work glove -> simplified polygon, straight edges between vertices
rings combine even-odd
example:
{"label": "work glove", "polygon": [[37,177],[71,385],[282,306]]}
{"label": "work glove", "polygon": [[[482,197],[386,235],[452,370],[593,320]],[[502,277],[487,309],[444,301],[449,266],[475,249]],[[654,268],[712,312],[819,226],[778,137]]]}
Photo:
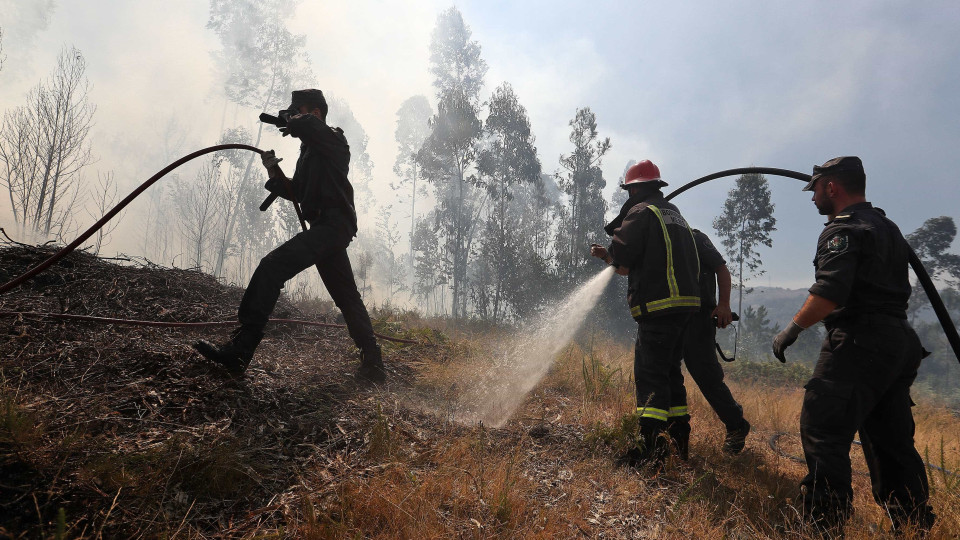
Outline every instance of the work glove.
{"label": "work glove", "polygon": [[795,321],[791,321],[791,324],[785,329],[775,336],[772,345],[774,356],[782,363],[786,363],[785,352],[786,348],[793,344],[797,339],[798,335],[805,329],[798,325]]}

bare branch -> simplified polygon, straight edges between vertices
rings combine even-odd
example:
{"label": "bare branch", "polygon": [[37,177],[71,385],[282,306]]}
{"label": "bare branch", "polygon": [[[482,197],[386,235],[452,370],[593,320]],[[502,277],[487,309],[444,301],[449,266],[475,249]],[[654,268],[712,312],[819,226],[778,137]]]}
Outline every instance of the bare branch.
{"label": "bare branch", "polygon": [[74,48],[64,48],[59,56],[57,66],[48,80],[39,84],[27,94],[27,105],[5,112],[0,136],[0,155],[2,182],[7,189],[10,203],[17,223],[45,234],[61,234],[65,224],[69,222],[79,198],[82,168],[94,161],[90,149],[88,138],[96,108],[88,99],[90,85],[84,74],[86,63],[80,51]]}

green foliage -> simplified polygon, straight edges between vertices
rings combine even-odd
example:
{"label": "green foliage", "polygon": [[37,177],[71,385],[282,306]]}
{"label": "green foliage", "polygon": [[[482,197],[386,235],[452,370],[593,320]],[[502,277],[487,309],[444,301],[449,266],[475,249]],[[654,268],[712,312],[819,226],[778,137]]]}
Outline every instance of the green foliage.
{"label": "green foliage", "polygon": [[477,101],[488,68],[486,62],[480,57],[481,45],[475,40],[471,40],[472,32],[466,24],[460,11],[455,7],[451,7],[439,15],[431,37],[430,73],[435,77],[433,83],[438,99],[455,92],[464,95],[472,102]]}
{"label": "green foliage", "polygon": [[635,445],[639,436],[639,414],[634,412],[622,416],[618,425],[611,426],[598,422],[585,434],[584,441],[589,445],[610,447],[616,452],[625,451]]}
{"label": "green foliage", "polygon": [[591,345],[581,358],[584,389],[584,398],[588,401],[597,401],[603,397],[613,388],[618,376],[622,381],[622,369],[618,367],[614,368],[610,365],[603,363],[591,340]]}
{"label": "green foliage", "polygon": [[[478,149],[482,123],[479,118],[479,93],[487,67],[479,55],[480,48],[456,8],[450,8],[439,16],[431,44],[431,67],[439,100],[437,113],[430,121],[431,130],[415,159],[423,176],[433,187],[436,204],[428,219],[432,221],[433,239],[426,238],[427,231],[417,231],[425,244],[436,244],[435,251],[420,251],[415,232],[414,249],[419,251],[417,277],[429,281],[434,288],[450,281],[451,313],[458,318],[466,317],[469,288],[468,263],[476,231],[477,219],[483,203],[476,188],[479,181],[476,170]],[[439,258],[443,263],[434,267],[419,257]]]}
{"label": "green foliage", "polygon": [[479,153],[478,171],[490,200],[483,219],[479,250],[474,265],[475,278],[471,296],[477,313],[480,317],[501,320],[524,309],[529,288],[541,289],[544,283],[533,278],[526,254],[527,238],[531,237],[534,220],[524,219],[530,210],[526,197],[519,197],[524,187],[535,186],[540,183],[541,165],[537,155],[526,110],[519,102],[511,86],[505,83],[496,89],[489,102],[489,114],[485,127],[485,148]]}
{"label": "green foliage", "polygon": [[593,242],[601,242],[607,239],[603,229],[606,206],[602,191],[606,184],[601,169],[602,159],[611,148],[610,138],[599,139],[596,116],[588,106],[577,110],[575,116],[570,122],[571,131],[569,139],[574,146],[572,153],[560,157],[560,165],[563,172],[557,174],[557,184],[566,197],[568,206],[559,212],[556,245],[557,268],[568,280],[575,281],[584,277],[590,256],[587,247]]}
{"label": "green foliage", "polygon": [[784,364],[777,361],[769,362],[751,362],[741,358],[734,362],[725,366],[726,375],[731,379],[741,382],[753,384],[762,384],[766,386],[774,386],[791,387],[802,386],[812,375],[812,369],[802,364],[789,362]]}
{"label": "green foliage", "polygon": [[772,357],[770,344],[773,338],[779,330],[778,325],[772,324],[768,317],[768,313],[765,306],[761,305],[755,309],[751,306],[747,306],[741,313],[739,325],[739,336],[743,352],[737,352],[741,354],[746,353],[756,359]]}
{"label": "green foliage", "polygon": [[[943,437],[941,435],[936,463],[937,467],[929,473],[931,480],[936,477],[940,482],[930,482],[930,492],[932,496],[939,490],[938,483],[947,494],[953,496],[960,496],[960,473],[960,462],[954,463],[948,462],[946,455],[946,445]],[[929,448],[924,448],[924,463],[931,464],[935,462],[931,459]]]}
{"label": "green foliage", "polygon": [[923,225],[905,237],[932,278],[945,280],[954,287],[960,279],[960,255],[948,252],[957,234],[957,228],[952,218],[947,216],[941,216],[925,220]]}

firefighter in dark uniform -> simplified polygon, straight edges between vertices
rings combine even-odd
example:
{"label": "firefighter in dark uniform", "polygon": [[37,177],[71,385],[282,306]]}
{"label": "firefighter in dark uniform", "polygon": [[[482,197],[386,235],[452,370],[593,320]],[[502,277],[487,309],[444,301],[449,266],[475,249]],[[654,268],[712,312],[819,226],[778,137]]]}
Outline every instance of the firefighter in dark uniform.
{"label": "firefighter in dark uniform", "polygon": [[[699,284],[700,288],[701,308],[691,319],[684,334],[683,359],[690,374],[711,407],[726,427],[726,435],[723,446],[724,452],[736,454],[743,450],[751,426],[744,417],[742,407],[734,398],[724,380],[724,373],[716,355],[716,329],[728,326],[733,319],[730,307],[731,275],[722,256],[716,249],[706,234],[697,229],[693,229],[700,265]],[[683,457],[686,445],[681,432],[673,436]],[[717,297],[719,288],[719,302]]]}
{"label": "firefighter in dark uniform", "polygon": [[630,196],[616,219],[604,228],[613,239],[608,249],[595,244],[591,249],[591,254],[617,267],[620,274],[628,273],[628,300],[632,315],[638,323],[634,368],[640,431],[640,443],[622,458],[629,465],[662,465],[668,453],[669,443],[660,435],[666,431],[689,433],[689,420],[681,364],[682,336],[688,320],[700,307],[698,279],[699,265],[692,232],[677,208],[665,200],[661,187],[667,185],[660,177],[659,169],[650,161],[644,160],[628,169],[622,188],[629,190]]}
{"label": "firefighter in dark uniform", "polygon": [[327,103],[320,89],[293,91],[291,104],[283,116],[288,116],[287,126],[280,130],[301,140],[300,154],[292,180],[285,177],[272,150],[261,155],[270,178],[265,187],[273,193],[289,200],[296,199],[302,206],[302,214],[311,227],[279,246],[263,258],[254,273],[241,301],[238,312],[240,327],[229,341],[221,345],[200,341],[194,346],[202,355],[222,365],[233,374],[243,374],[263,336],[264,328],[285,283],[305,269],[316,266],[324,284],[338,308],[342,311],[350,335],[361,352],[361,364],[357,372],[358,377],[376,382],[385,380],[381,351],[374,334],[370,318],[358,290],[346,249],[357,233],[357,217],[352,186],[347,178],[350,156],[349,146],[342,130],[326,125]]}
{"label": "firefighter in dark uniform", "polygon": [[822,532],[839,533],[852,510],[850,447],[858,430],[871,478],[874,498],[885,510],[897,531],[914,526],[922,533],[928,531],[936,519],[928,503],[929,489],[924,462],[914,446],[915,426],[911,411],[910,389],[924,353],[918,337],[905,318],[911,288],[908,278],[909,247],[896,225],[865,199],[865,174],[859,157],[838,157],[814,168],[812,178],[804,190],[813,192],[813,200],[820,213],[830,218],[819,238],[815,266],[816,283],[809,289],[810,295],[789,326],[773,339],[773,353],[783,362],[784,352],[802,330],[823,319],[827,332],[812,378],[807,384],[801,414],[801,440],[809,472],[801,483],[804,518]]}

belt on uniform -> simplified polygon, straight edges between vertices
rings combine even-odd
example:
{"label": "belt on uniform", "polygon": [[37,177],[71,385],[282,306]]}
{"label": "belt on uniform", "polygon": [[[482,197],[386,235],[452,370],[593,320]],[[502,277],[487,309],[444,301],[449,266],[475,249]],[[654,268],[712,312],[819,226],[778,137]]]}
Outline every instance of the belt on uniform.
{"label": "belt on uniform", "polygon": [[875,313],[862,313],[860,314],[850,315],[844,316],[836,320],[824,324],[828,330],[838,327],[865,326],[888,326],[901,327],[908,324],[906,318],[900,317],[894,315]]}

